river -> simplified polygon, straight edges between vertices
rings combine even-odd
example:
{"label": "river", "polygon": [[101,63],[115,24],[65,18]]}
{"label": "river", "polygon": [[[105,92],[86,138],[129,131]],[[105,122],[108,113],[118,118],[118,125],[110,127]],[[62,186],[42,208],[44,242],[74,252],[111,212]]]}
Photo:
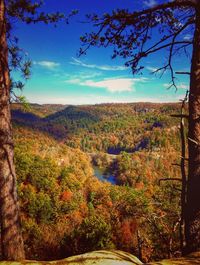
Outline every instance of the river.
{"label": "river", "polygon": [[111,174],[106,172],[105,174],[105,169],[103,169],[95,166],[93,167],[94,171],[94,175],[101,181],[104,182],[108,182],[114,185],[118,184],[116,183],[116,179],[115,176],[111,175]]}

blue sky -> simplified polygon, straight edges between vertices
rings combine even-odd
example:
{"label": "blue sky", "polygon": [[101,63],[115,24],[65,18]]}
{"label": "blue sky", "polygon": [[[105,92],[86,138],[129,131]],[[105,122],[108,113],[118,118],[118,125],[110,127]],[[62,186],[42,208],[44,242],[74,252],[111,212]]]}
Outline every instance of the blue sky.
{"label": "blue sky", "polygon": [[[84,23],[85,19],[84,16],[88,13],[97,13],[101,14],[110,11],[115,8],[128,8],[131,10],[136,10],[149,7],[159,2],[159,0],[83,0],[67,0],[61,1],[49,0],[45,0],[45,11],[58,11],[70,13],[71,10],[75,9],[79,10],[79,14],[72,18],[69,25],[60,22],[57,27],[42,24],[32,25],[15,24],[15,32],[20,40],[20,45],[29,56],[33,62],[31,79],[26,83],[23,93],[29,102],[42,104],[46,103],[67,104],[93,104],[107,102],[138,102],[136,101],[166,102],[177,101],[184,97],[185,90],[188,88],[188,80],[186,76],[179,76],[177,80],[178,91],[176,93],[174,88],[167,89],[170,79],[169,74],[164,74],[161,80],[158,75],[152,75],[152,71],[157,67],[161,66],[164,61],[165,53],[161,52],[146,59],[145,64],[145,68],[142,75],[133,76],[129,68],[124,67],[125,60],[119,59],[111,60],[112,48],[93,48],[88,51],[87,55],[78,58],[77,53],[80,47],[79,37],[92,29],[90,24]],[[180,56],[174,60],[174,66],[177,71],[189,71],[189,63]],[[185,34],[182,38],[190,38],[189,34]]]}

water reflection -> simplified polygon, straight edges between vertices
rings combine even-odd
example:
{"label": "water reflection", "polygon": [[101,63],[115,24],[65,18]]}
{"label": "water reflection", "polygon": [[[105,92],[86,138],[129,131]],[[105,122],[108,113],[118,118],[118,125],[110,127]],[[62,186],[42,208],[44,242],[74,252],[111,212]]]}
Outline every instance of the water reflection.
{"label": "water reflection", "polygon": [[95,166],[93,167],[94,171],[94,175],[101,181],[104,182],[106,181],[114,185],[118,184],[116,183],[116,179],[115,176],[111,175],[109,172],[105,172],[105,169],[103,169]]}

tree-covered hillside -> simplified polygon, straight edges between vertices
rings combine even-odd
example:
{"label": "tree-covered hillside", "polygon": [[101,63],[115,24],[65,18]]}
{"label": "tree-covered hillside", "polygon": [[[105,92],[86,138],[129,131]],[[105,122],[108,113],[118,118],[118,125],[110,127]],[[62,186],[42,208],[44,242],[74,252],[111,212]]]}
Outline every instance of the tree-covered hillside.
{"label": "tree-covered hillside", "polygon": [[[179,112],[179,104],[164,104],[136,103],[134,104],[107,104],[91,106],[69,106],[63,109],[52,106],[31,106],[31,111],[25,112],[17,105],[12,108],[15,142],[15,157],[24,241],[27,257],[35,259],[54,259],[98,249],[120,249],[133,253],[138,256],[144,261],[172,256],[180,253],[178,224],[180,217],[180,181],[165,181],[171,178],[180,178],[180,168],[171,164],[178,164],[180,157],[179,128],[179,121],[168,115]],[[107,182],[101,182],[94,176],[93,163],[113,173],[118,185],[113,185]],[[112,156],[107,153],[120,154]],[[58,133],[63,137],[57,137]]]}
{"label": "tree-covered hillside", "polygon": [[[163,145],[170,130],[176,130],[178,125],[178,120],[171,117],[169,115],[179,112],[180,104],[164,104],[142,103],[135,103],[131,104],[106,104],[91,106],[69,106],[56,112],[56,107],[49,107],[49,112],[46,106],[38,108],[32,104],[30,112],[24,112],[15,106],[12,113],[14,123],[45,132],[52,136],[56,139],[66,143],[69,147],[79,148],[85,152],[104,152],[112,154],[118,154],[122,151],[132,152],[146,148],[152,149]],[[162,143],[156,139],[161,131],[163,135]],[[44,111],[47,114],[44,116]]]}

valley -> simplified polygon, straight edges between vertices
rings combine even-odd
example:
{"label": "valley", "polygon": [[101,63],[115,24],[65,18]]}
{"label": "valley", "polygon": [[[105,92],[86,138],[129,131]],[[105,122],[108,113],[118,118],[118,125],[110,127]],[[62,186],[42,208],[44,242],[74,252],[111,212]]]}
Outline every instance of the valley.
{"label": "valley", "polygon": [[26,251],[28,258],[44,260],[55,259],[99,249],[121,249],[140,256],[145,261],[166,258],[179,253],[179,232],[176,226],[180,216],[180,181],[160,181],[161,179],[180,178],[180,168],[171,165],[180,161],[179,119],[169,116],[180,112],[180,104],[129,103],[131,104],[109,104],[74,106],[31,104],[29,110],[24,110],[20,104],[12,104],[12,118],[14,131],[16,167],[18,179],[18,190],[20,201],[22,225]]}

